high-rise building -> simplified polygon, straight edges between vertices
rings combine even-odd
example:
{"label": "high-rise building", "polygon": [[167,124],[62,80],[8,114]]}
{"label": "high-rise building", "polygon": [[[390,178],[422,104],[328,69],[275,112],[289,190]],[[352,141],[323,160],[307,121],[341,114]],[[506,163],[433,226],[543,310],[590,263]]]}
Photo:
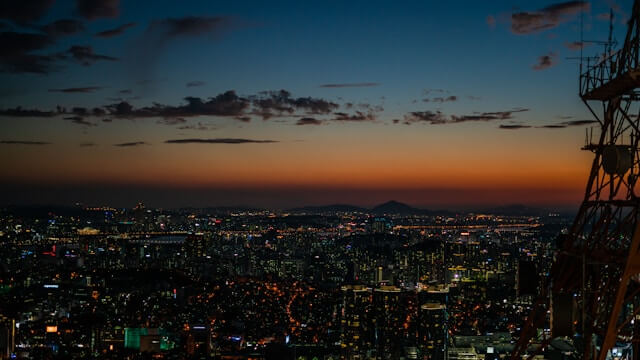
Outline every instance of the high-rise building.
{"label": "high-rise building", "polygon": [[405,335],[407,328],[405,325],[405,308],[401,289],[394,286],[382,286],[374,290],[373,294],[374,316],[374,340],[378,352],[378,356],[382,358],[392,358],[394,354],[401,351],[404,344]]}
{"label": "high-rise building", "polygon": [[341,288],[343,297],[343,311],[341,323],[342,332],[341,341],[341,345],[344,350],[347,358],[351,359],[364,354],[365,351],[370,348],[372,343],[371,312],[371,289],[361,285],[346,285]]}
{"label": "high-rise building", "polygon": [[438,303],[428,303],[421,306],[419,310],[418,345],[423,355],[433,360],[444,360],[447,352],[447,341],[448,337],[447,330],[447,320],[446,305]]}

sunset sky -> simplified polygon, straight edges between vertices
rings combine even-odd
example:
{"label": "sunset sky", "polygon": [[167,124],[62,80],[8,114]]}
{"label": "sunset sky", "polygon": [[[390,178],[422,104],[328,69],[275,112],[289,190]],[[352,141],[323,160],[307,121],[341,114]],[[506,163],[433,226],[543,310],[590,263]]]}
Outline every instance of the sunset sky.
{"label": "sunset sky", "polygon": [[429,208],[467,208],[521,203],[537,206],[571,208],[581,201],[593,154],[580,150],[592,118],[578,96],[578,66],[581,46],[585,56],[598,56],[603,50],[601,45],[580,42],[582,25],[584,40],[607,40],[610,8],[614,14],[614,37],[622,43],[631,0],[598,0],[590,2],[516,1],[259,1],[7,0],[0,4],[0,161],[0,204],[76,204],[132,206],[139,201],[162,207],[240,205],[278,207],[341,203],[369,206],[391,199]]}

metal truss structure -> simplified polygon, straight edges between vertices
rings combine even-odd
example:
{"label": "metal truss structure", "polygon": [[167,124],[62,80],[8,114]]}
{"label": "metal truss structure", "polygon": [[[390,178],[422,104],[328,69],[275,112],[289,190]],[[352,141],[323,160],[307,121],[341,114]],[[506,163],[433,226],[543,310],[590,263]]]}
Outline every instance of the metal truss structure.
{"label": "metal truss structure", "polygon": [[[594,65],[587,63],[585,72],[581,64],[580,97],[594,116],[600,131],[595,142],[588,133],[585,149],[593,152],[594,156],[583,202],[569,232],[559,238],[558,251],[550,272],[547,283],[526,322],[511,359],[518,359],[527,353],[531,356],[542,351],[556,336],[572,336],[578,358],[603,360],[615,357],[640,358],[640,224],[638,220],[640,208],[638,181],[640,174],[640,152],[637,145],[640,140],[640,82],[639,50],[640,0],[635,0],[624,43],[620,50],[607,53]],[[570,311],[568,330],[559,330],[560,326],[554,318],[553,299],[562,295],[573,305],[563,311]],[[535,338],[537,329],[543,328],[550,323],[552,336],[539,339],[539,344],[532,345],[531,340]],[[630,351],[612,356],[617,345],[625,344]]]}

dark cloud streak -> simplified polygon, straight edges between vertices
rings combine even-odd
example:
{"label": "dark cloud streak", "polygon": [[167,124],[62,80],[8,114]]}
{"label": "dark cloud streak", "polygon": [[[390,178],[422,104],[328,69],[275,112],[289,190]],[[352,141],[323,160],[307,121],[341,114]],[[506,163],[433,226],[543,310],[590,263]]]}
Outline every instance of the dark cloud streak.
{"label": "dark cloud streak", "polygon": [[0,140],[0,144],[15,145],[47,145],[52,143],[41,141],[35,141],[15,140]]}
{"label": "dark cloud streak", "polygon": [[320,125],[324,123],[322,122],[324,121],[313,118],[305,117],[307,118],[302,118],[297,121],[296,124],[297,125],[301,126],[306,125]]}
{"label": "dark cloud streak", "polygon": [[72,88],[52,89],[47,90],[50,92],[71,93],[90,93],[103,88],[101,87],[93,86],[91,87],[82,87]]}
{"label": "dark cloud streak", "polygon": [[120,35],[126,30],[129,28],[136,26],[136,23],[132,22],[130,23],[124,24],[118,27],[102,31],[95,34],[96,37],[101,37],[105,38],[114,37]]}
{"label": "dark cloud streak", "polygon": [[271,143],[276,143],[280,141],[272,140],[258,140],[239,138],[217,138],[209,139],[191,138],[186,139],[180,139],[166,140],[165,143],[170,144],[231,144],[235,144],[258,143],[262,144]]}
{"label": "dark cloud streak", "polygon": [[550,5],[537,11],[525,12],[519,12],[511,14],[511,31],[515,34],[521,35],[533,33],[551,29],[559,25],[572,19],[577,14],[583,11],[586,12],[590,9],[590,3],[583,1],[567,1]]}
{"label": "dark cloud streak", "polygon": [[115,144],[112,146],[121,147],[132,147],[144,145],[149,145],[149,144],[143,141],[139,141],[135,142],[128,142]]}

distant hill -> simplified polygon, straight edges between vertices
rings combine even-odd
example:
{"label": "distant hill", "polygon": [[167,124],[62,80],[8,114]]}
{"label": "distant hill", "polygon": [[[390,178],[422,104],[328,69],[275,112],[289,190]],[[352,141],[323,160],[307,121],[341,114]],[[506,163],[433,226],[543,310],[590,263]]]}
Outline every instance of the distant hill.
{"label": "distant hill", "polygon": [[399,202],[392,200],[376,206],[371,209],[371,212],[377,215],[390,214],[412,215],[413,214],[427,214],[431,213],[427,210],[415,208],[409,205]]}

